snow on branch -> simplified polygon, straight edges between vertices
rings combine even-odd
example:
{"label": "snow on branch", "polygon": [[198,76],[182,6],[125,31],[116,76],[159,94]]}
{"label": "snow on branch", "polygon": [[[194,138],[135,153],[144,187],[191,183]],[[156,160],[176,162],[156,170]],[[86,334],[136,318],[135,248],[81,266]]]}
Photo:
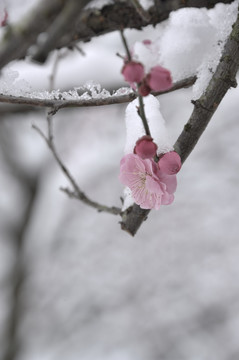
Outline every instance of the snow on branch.
{"label": "snow on branch", "polygon": [[[217,68],[205,91],[198,100],[193,101],[194,109],[189,120],[175,143],[174,147],[180,156],[183,164],[197,143],[200,137],[206,128],[214,113],[225,95],[230,88],[237,86],[235,78],[239,67],[239,12],[235,23],[232,27],[232,31],[225,45],[224,50]],[[147,217],[150,211],[142,209],[137,205],[135,203],[132,207],[127,209],[122,215],[121,228],[134,236],[142,223]]]}
{"label": "snow on branch", "polygon": [[139,29],[150,24],[155,25],[168,18],[170,12],[183,7],[201,7],[212,8],[217,3],[223,3],[228,4],[233,2],[233,0],[186,0],[182,2],[181,0],[172,0],[162,1],[158,4],[148,8],[146,17],[139,13],[139,9],[127,0],[121,0],[105,5],[100,9],[91,7],[83,8],[91,1],[87,0],[64,0],[60,1],[56,0],[42,0],[34,10],[16,24],[10,24],[6,27],[4,35],[0,43],[0,69],[7,65],[10,61],[23,58],[29,54],[35,61],[44,62],[52,50],[64,47],[73,48],[78,41],[88,41],[94,37],[117,30],[128,28],[132,28]]}
{"label": "snow on branch", "polygon": [[[121,88],[111,94],[106,90],[99,89],[99,84],[97,84],[98,91],[96,88],[93,94],[89,95],[89,90],[80,96],[77,91],[77,89],[62,93],[57,91],[38,93],[32,94],[28,96],[17,96],[6,94],[0,94],[0,103],[4,103],[26,105],[40,107],[51,107],[55,112],[60,109],[72,107],[82,107],[99,106],[126,103],[132,101],[136,98],[136,94],[129,88]],[[155,96],[191,86],[195,83],[196,77],[194,76],[175,82],[169,90],[158,92],[151,92]]]}

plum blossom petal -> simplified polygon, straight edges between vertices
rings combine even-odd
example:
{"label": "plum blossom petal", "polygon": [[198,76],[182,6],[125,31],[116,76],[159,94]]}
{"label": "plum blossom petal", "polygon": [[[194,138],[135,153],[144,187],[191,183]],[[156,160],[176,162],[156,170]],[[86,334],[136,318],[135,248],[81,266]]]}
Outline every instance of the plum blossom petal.
{"label": "plum blossom petal", "polygon": [[165,173],[165,174],[172,175],[178,173],[181,168],[181,159],[178,153],[174,151],[170,151],[162,155],[159,160],[158,165],[161,171]]}
{"label": "plum blossom petal", "polygon": [[130,188],[134,201],[144,209],[159,209],[161,204],[166,205],[171,203],[174,198],[172,194],[176,189],[176,175],[169,176],[161,172],[158,168],[157,164],[151,159],[142,159],[136,154],[127,154],[122,158],[120,165],[120,173],[119,178],[122,183]]}
{"label": "plum blossom petal", "polygon": [[176,191],[177,185],[177,178],[175,174],[174,175],[170,175],[166,174],[159,170],[158,169],[157,174],[158,178],[166,185],[166,189],[167,193],[172,194]]}
{"label": "plum blossom petal", "polygon": [[170,205],[174,200],[174,195],[172,194],[168,194],[170,193],[165,192],[162,197],[161,202],[162,205]]}

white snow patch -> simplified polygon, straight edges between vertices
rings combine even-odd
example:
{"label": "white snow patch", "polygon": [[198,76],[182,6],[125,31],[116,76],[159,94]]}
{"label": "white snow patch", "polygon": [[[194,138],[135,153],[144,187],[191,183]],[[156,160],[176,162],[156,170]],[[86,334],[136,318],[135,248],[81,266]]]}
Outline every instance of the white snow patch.
{"label": "white snow patch", "polygon": [[60,89],[49,91],[45,90],[41,91],[33,91],[31,86],[28,82],[23,79],[18,79],[19,75],[18,71],[13,70],[9,68],[4,70],[0,79],[0,94],[15,96],[20,97],[27,97],[33,99],[43,99],[64,100],[79,100],[102,99],[119,96],[127,95],[133,92],[132,88],[126,87],[122,87],[118,89],[111,94],[108,90],[104,89],[100,84],[95,82],[92,80],[87,81],[84,85],[80,86],[68,91],[61,91]]}
{"label": "white snow patch", "polygon": [[96,9],[100,9],[107,5],[109,5],[113,4],[113,0],[94,0],[92,1],[88,4],[87,4],[85,8],[88,9],[92,8]]}
{"label": "white snow patch", "polygon": [[227,39],[232,29],[232,25],[236,20],[237,15],[238,1],[236,1],[229,5],[221,4],[217,4],[213,9],[208,11],[208,15],[210,20],[210,24],[214,27],[215,31],[215,39],[214,43],[209,50],[205,55],[203,61],[197,70],[197,74],[198,78],[196,82],[193,87],[193,98],[196,99],[200,97],[205,90],[212,76],[215,71],[218,64],[224,48]]}
{"label": "white snow patch", "polygon": [[[145,112],[151,134],[154,140],[158,147],[158,154],[167,152],[173,150],[173,147],[166,128],[164,119],[160,111],[160,104],[156,97],[150,95],[144,98]],[[145,131],[143,125],[142,120],[138,114],[137,110],[138,108],[138,98],[129,104],[126,109],[126,115],[125,119],[126,123],[126,136],[125,153],[133,153],[134,147],[137,140],[141,137],[145,135]]]}
{"label": "white snow patch", "polygon": [[18,72],[8,68],[7,70],[3,70],[0,79],[0,93],[8,95],[23,96],[27,93],[30,93],[32,89],[29,83],[23,79],[18,79],[19,75],[19,73]]}
{"label": "white snow patch", "polygon": [[134,200],[132,196],[132,193],[130,189],[131,188],[125,187],[123,193],[123,200],[122,211],[124,211],[134,204]]}
{"label": "white snow patch", "polygon": [[145,67],[146,72],[147,72],[153,67],[159,64],[159,47],[157,42],[153,42],[150,44],[145,44],[142,42],[138,41],[134,44],[133,49],[133,58],[137,61],[141,62]]}
{"label": "white snow patch", "polygon": [[168,25],[165,30],[160,41],[160,49],[161,55],[160,57],[162,64],[170,70],[175,81],[194,75],[197,69],[201,64],[206,54],[215,42],[215,29],[210,23],[210,19],[207,13],[206,9],[185,8],[171,13],[168,21]]}
{"label": "white snow patch", "polygon": [[140,5],[146,10],[148,10],[151,6],[155,5],[154,4],[153,0],[139,0]]}
{"label": "white snow patch", "polygon": [[160,51],[160,63],[170,70],[174,81],[177,81],[193,75],[197,75],[198,79],[193,88],[194,99],[200,97],[205,90],[218,64],[227,38],[236,19],[239,0],[235,0],[232,4],[218,4],[211,10],[191,8],[184,8],[171,13],[167,24],[160,39],[158,40]]}

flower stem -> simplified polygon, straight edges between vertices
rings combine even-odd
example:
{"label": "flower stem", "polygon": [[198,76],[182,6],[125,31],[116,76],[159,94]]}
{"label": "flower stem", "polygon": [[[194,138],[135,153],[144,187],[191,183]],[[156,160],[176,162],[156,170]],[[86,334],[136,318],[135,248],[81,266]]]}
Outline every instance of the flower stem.
{"label": "flower stem", "polygon": [[121,38],[124,46],[127,53],[128,61],[131,61],[131,54],[129,50],[127,42],[122,29],[121,31],[120,29]]}
{"label": "flower stem", "polygon": [[142,96],[139,93],[138,97],[139,101],[139,110],[138,112],[140,117],[141,117],[145,131],[146,135],[147,135],[151,136],[148,124],[145,113],[144,109],[144,105]]}
{"label": "flower stem", "polygon": [[[139,94],[138,93],[139,104],[138,113],[142,120],[146,135],[147,135],[151,136],[148,124],[145,113],[144,109],[144,105],[142,96]],[[127,42],[127,41],[124,35],[123,30],[120,30],[120,32],[123,44],[127,53],[128,61],[131,61],[131,56]]]}

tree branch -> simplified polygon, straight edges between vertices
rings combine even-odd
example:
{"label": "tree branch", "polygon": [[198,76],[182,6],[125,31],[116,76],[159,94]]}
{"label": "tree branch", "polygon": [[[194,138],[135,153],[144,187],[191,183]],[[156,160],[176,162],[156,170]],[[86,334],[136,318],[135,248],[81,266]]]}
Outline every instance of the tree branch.
{"label": "tree branch", "polygon": [[37,190],[37,179],[33,179],[31,180],[26,178],[24,184],[24,191],[28,192],[27,206],[23,214],[21,222],[18,228],[13,232],[14,238],[14,242],[15,260],[9,279],[12,286],[11,293],[11,297],[9,302],[10,308],[7,326],[5,330],[6,340],[6,350],[3,359],[6,360],[15,360],[17,357],[21,349],[21,344],[19,341],[18,333],[23,314],[24,304],[22,297],[22,293],[24,288],[24,283],[26,279],[27,270],[26,261],[24,254],[25,248],[25,235],[30,222],[33,209],[34,208]]}
{"label": "tree branch", "polygon": [[[38,52],[34,57],[34,60],[39,61],[44,61],[47,57],[50,51],[56,48],[67,47],[74,47],[75,44],[80,41],[90,41],[93,37],[105,34],[116,30],[120,30],[128,28],[140,29],[148,25],[155,25],[167,19],[171,11],[173,11],[183,7],[205,7],[210,8],[214,7],[216,3],[230,3],[234,0],[224,0],[220,1],[214,0],[172,0],[162,1],[160,4],[160,12],[153,5],[147,12],[147,20],[142,14],[142,10],[139,14],[139,7],[135,7],[130,0],[116,0],[113,4],[109,4],[100,9],[85,9],[78,18],[77,23],[71,34],[67,34],[54,43],[52,43],[52,48],[45,49],[44,46],[40,46]],[[146,14],[144,10],[144,15]]]}
{"label": "tree branch", "polygon": [[[235,87],[236,85],[235,77],[239,66],[239,12],[231,33],[225,45],[224,50],[216,70],[205,92],[198,100],[194,102],[194,109],[190,118],[176,142],[174,147],[181,157],[182,163],[185,161],[195,146],[208,124],[221,101],[230,87]],[[128,231],[131,235],[135,235],[142,222],[147,216],[150,211],[141,209],[138,205],[134,204],[131,208],[127,209],[122,215],[122,220],[121,225],[122,229]]]}
{"label": "tree branch", "polygon": [[[79,100],[40,99],[41,98],[24,97],[8,95],[0,94],[0,103],[18,104],[31,106],[52,108],[56,111],[63,108],[76,107],[81,107],[100,106],[125,103],[132,101],[136,98],[136,94],[134,92],[124,95],[112,95],[108,97],[104,98],[99,98],[83,99],[79,98]],[[196,81],[196,77],[194,76],[182,80],[175,83],[169,90],[160,92],[153,92],[152,94],[156,96],[177,90],[182,88],[186,88],[193,85]]]}
{"label": "tree branch", "polygon": [[90,199],[80,188],[76,182],[73,176],[63,162],[57,152],[55,147],[53,135],[52,112],[48,112],[47,118],[48,128],[48,137],[35,125],[33,127],[40,135],[45,141],[52,153],[57,163],[71,184],[74,190],[73,191],[68,189],[61,188],[61,190],[65,192],[68,196],[75,198],[96,209],[100,212],[105,212],[110,213],[114,215],[118,215],[121,214],[121,209],[116,207],[109,207],[98,203]]}
{"label": "tree branch", "polygon": [[[117,30],[121,30],[125,28],[132,28],[139,29],[150,24],[155,25],[168,18],[171,11],[184,7],[202,7],[211,8],[217,3],[222,3],[229,4],[234,0],[173,0],[161,1],[157,8],[153,5],[148,11],[148,20],[141,16],[129,0],[119,0],[100,9],[82,9],[90,0],[68,0],[41,0],[37,7],[16,25],[6,27],[5,34],[0,44],[0,69],[13,60],[24,58],[27,54],[31,54],[33,59],[40,62],[44,62],[51,51],[57,48],[68,47],[73,48],[78,41],[88,41],[94,37]],[[41,36],[38,35],[46,33],[47,37]]]}

